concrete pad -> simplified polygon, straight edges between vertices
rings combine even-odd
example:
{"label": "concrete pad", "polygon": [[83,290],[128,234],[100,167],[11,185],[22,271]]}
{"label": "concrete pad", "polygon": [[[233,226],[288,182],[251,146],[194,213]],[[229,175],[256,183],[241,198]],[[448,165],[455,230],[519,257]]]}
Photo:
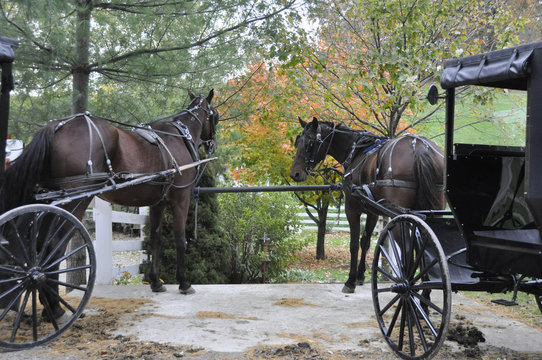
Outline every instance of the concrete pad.
{"label": "concrete pad", "polygon": [[330,284],[263,284],[261,285],[216,285],[194,286],[196,294],[185,296],[179,294],[176,286],[167,286],[168,292],[152,294],[147,287],[127,287],[119,293],[118,286],[99,286],[94,293],[95,296],[111,297],[122,296],[151,298],[154,303],[140,310],[148,314],[137,322],[123,327],[118,333],[122,335],[133,335],[144,341],[155,341],[203,347],[207,350],[225,352],[242,352],[253,346],[262,345],[277,345],[297,343],[302,339],[318,339],[332,350],[359,349],[358,342],[362,339],[379,337],[380,333],[374,318],[370,291],[359,291],[354,294],[345,294],[341,292],[342,285]]}
{"label": "concrete pad", "polygon": [[[147,314],[138,321],[124,326],[117,334],[135,336],[143,341],[167,342],[180,345],[191,345],[219,352],[242,352],[257,345],[281,345],[297,343],[302,339],[318,340],[328,350],[360,350],[360,342],[369,339],[372,343],[377,342],[384,352],[390,351],[383,339],[375,319],[370,286],[358,287],[353,295],[341,293],[342,284],[252,284],[248,285],[195,285],[196,294],[185,296],[178,293],[177,286],[168,285],[167,293],[151,293],[147,286],[98,286],[92,296],[115,297],[140,297],[152,299],[154,303],[140,310]],[[454,294],[452,302],[452,324],[455,316],[463,316],[483,333],[486,340],[481,346],[505,347],[512,350],[542,354],[542,331],[531,328],[520,322],[501,316],[489,308],[459,294]],[[451,347],[456,344],[447,341]]]}

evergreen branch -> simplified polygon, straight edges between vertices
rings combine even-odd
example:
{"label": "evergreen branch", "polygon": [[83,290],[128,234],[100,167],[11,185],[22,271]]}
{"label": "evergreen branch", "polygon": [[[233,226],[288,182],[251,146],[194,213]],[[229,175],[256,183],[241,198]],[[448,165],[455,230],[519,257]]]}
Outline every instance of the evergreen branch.
{"label": "evergreen branch", "polygon": [[237,24],[218,31],[199,40],[188,44],[163,48],[145,48],[139,49],[99,62],[95,62],[89,65],[90,69],[96,67],[102,64],[110,64],[115,63],[135,57],[145,55],[157,54],[167,52],[178,51],[185,50],[204,45],[212,40],[225,34],[247,26],[253,23],[267,19],[285,11],[293,6],[297,0],[292,0],[282,8],[271,13],[243,21]]}

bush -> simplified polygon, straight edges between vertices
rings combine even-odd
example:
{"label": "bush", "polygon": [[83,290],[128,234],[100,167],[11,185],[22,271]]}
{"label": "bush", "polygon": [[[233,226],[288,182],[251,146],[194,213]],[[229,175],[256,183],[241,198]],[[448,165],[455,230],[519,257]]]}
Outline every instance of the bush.
{"label": "bush", "polygon": [[[296,233],[299,227],[299,222],[295,214],[297,212],[293,198],[290,193],[230,193],[219,196],[220,212],[220,224],[230,247],[231,283],[248,283],[261,281],[264,261],[266,266],[266,278],[271,279],[278,277],[286,266],[291,262],[296,251],[304,245],[303,241],[293,238],[292,234]],[[264,245],[269,251],[264,251]]]}

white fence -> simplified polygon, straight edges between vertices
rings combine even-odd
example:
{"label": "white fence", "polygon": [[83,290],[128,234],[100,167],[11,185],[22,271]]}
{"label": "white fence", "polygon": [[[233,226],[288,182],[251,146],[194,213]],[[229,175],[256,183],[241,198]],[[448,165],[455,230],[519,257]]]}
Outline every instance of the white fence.
{"label": "white fence", "polygon": [[[113,252],[128,251],[138,251],[143,249],[143,228],[146,223],[148,216],[148,208],[139,208],[139,214],[129,213],[117,211],[113,211],[111,204],[96,197],[94,201],[93,215],[93,219],[95,223],[95,240],[94,244],[96,255],[96,284],[111,284],[112,280],[121,276],[124,271],[127,271],[133,275],[139,274],[139,264],[123,266],[113,266]],[[135,224],[140,225],[140,240],[117,240],[113,241],[113,223],[118,223]]]}
{"label": "white fence", "polygon": [[[338,211],[335,207],[331,208],[330,206],[327,216],[327,220],[326,225],[328,230],[339,231],[349,231],[349,227],[345,212],[344,211],[344,206],[342,206]],[[316,230],[317,226],[314,222],[305,211],[304,208],[300,208],[299,212],[295,214],[299,217],[302,226],[301,226],[303,230]],[[316,211],[310,212],[317,217]],[[362,215],[362,221],[365,221],[365,215]]]}

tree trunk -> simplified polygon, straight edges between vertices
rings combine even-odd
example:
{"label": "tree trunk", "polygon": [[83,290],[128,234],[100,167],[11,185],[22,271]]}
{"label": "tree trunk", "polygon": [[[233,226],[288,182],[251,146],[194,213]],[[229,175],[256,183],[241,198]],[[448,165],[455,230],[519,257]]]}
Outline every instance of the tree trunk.
{"label": "tree trunk", "polygon": [[[73,79],[72,92],[72,114],[81,113],[87,111],[88,101],[89,73],[90,75],[89,65],[90,24],[91,6],[91,0],[77,0],[77,19],[75,35],[75,46],[76,62],[72,68]],[[67,279],[68,283],[77,284],[84,284],[86,281],[85,270],[80,271],[67,272]],[[76,256],[68,258],[68,267],[74,267],[86,265],[86,261],[84,252],[79,252],[80,256]],[[81,237],[77,236],[72,238],[66,251],[68,252],[82,245],[84,240]]]}
{"label": "tree trunk", "polygon": [[91,0],[77,0],[77,19],[75,35],[75,51],[76,61],[72,68],[73,79],[72,88],[72,114],[82,113],[86,111],[88,107],[88,98],[89,76],[90,73],[89,64],[90,30],[91,6]]}
{"label": "tree trunk", "polygon": [[317,236],[316,259],[321,260],[325,260],[325,238],[327,222],[327,217],[329,205],[329,201],[322,201],[321,205],[318,209],[318,214],[319,220],[317,224],[318,225]]}

